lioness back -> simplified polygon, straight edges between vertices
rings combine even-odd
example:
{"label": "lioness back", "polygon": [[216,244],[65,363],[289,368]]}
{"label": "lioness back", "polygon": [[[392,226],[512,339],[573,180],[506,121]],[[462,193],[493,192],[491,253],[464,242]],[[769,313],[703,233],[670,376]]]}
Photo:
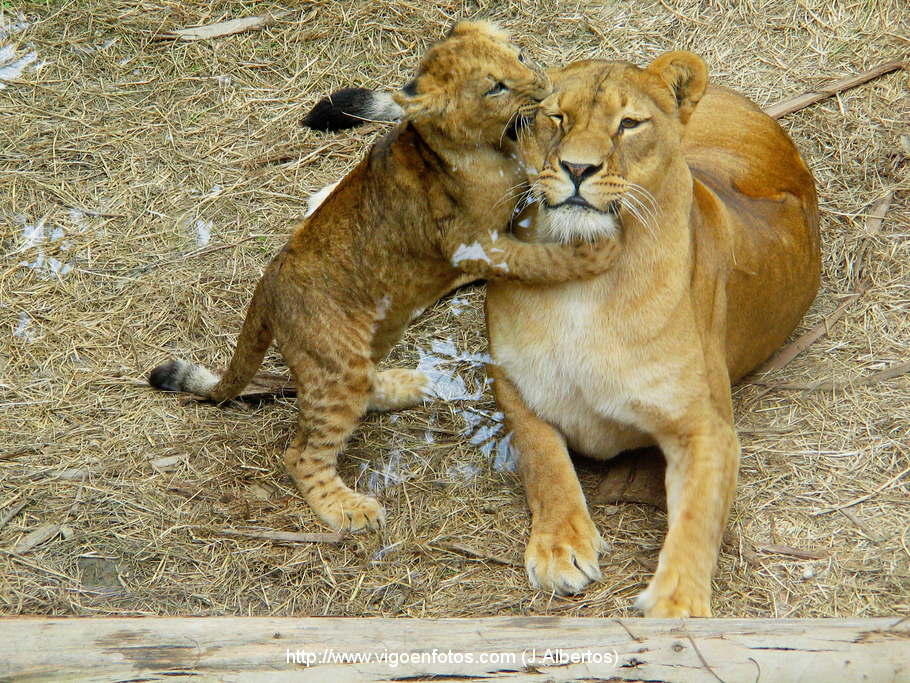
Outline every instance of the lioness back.
{"label": "lioness back", "polygon": [[[722,202],[730,232],[733,248],[733,262],[727,285],[727,362],[733,382],[754,369],[785,341],[813,300],[819,284],[820,266],[819,226],[815,182],[793,143],[779,125],[746,97],[725,88],[710,87],[692,114],[683,139],[684,155],[693,175],[710,193],[696,192],[696,198],[705,212],[713,205],[712,193]],[[774,289],[784,295],[768,306],[768,282],[775,282]],[[709,258],[719,245],[714,243],[696,254],[701,259]],[[786,231],[775,226],[787,226]]]}

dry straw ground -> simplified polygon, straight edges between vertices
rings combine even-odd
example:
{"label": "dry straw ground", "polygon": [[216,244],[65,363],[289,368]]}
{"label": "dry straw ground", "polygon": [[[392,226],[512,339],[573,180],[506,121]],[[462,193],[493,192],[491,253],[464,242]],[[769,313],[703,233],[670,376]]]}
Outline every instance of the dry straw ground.
{"label": "dry straw ground", "polygon": [[[293,491],[279,458],[293,428],[292,399],[219,408],[149,391],[142,379],[152,366],[176,350],[213,367],[225,364],[255,280],[311,192],[348,170],[381,128],[329,139],[300,129],[297,122],[318,96],[344,84],[385,85],[404,82],[419,53],[457,17],[491,17],[510,27],[539,61],[551,64],[594,56],[645,62],[666,49],[687,48],[704,55],[716,82],[740,89],[764,105],[909,52],[910,16],[904,0],[816,0],[528,2],[304,2],[265,30],[198,42],[156,40],[163,31],[284,9],[276,3],[146,0],[49,0],[24,4],[6,0],[0,45],[37,58],[0,91],[0,378],[0,612],[7,614],[202,614],[478,616],[496,614],[624,615],[649,576],[666,526],[663,513],[643,504],[595,505],[595,519],[614,549],[603,558],[604,582],[571,600],[536,594],[528,587],[520,561],[529,522],[519,482],[509,470],[494,407],[476,355],[483,353],[482,286],[459,292],[421,316],[393,355],[393,362],[431,367],[453,399],[395,415],[369,416],[348,449],[341,472],[361,489],[374,488],[390,512],[386,531],[333,543],[287,543],[223,534],[223,530],[324,532]],[[812,329],[859,290],[824,336],[785,368],[734,391],[743,450],[741,482],[715,584],[718,615],[785,617],[907,614],[910,610],[910,375],[830,392],[776,386],[858,378],[907,359],[910,345],[910,102],[906,72],[898,71],[792,115],[783,121],[818,177],[823,219],[823,289],[800,330]],[[866,230],[866,214],[888,192],[894,196],[878,232]],[[592,497],[604,467],[579,461]]]}

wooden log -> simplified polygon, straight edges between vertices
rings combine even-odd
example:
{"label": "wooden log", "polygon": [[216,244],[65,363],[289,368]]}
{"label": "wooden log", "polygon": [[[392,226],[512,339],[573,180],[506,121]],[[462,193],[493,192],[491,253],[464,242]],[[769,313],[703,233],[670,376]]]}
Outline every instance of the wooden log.
{"label": "wooden log", "polygon": [[177,677],[192,677],[192,681],[388,681],[392,680],[601,681],[697,682],[910,681],[910,618],[830,619],[700,619],[678,620],[533,617],[501,617],[476,619],[284,618],[210,617],[206,618],[8,618],[0,621],[0,681],[172,681]]}

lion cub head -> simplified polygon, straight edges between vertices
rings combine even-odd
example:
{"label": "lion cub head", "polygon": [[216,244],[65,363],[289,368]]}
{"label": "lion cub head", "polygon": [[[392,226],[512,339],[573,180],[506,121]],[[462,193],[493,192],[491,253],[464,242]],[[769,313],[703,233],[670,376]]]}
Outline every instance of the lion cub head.
{"label": "lion cub head", "polygon": [[432,47],[421,61],[416,78],[393,96],[410,121],[435,127],[448,138],[459,143],[498,143],[507,135],[514,138],[514,126],[521,114],[533,114],[534,107],[551,92],[547,76],[526,64],[519,48],[512,43],[507,32],[488,22],[458,22],[445,39]]}
{"label": "lion cub head", "polygon": [[684,125],[706,88],[707,74],[704,62],[693,53],[675,52],[662,55],[645,69],[624,62],[584,61],[550,72],[555,91],[541,103],[529,135],[520,136],[520,144],[538,205],[538,234],[545,239],[564,241],[595,238],[615,232],[632,220],[654,231],[661,208],[656,200],[665,179],[682,165],[681,142]]}

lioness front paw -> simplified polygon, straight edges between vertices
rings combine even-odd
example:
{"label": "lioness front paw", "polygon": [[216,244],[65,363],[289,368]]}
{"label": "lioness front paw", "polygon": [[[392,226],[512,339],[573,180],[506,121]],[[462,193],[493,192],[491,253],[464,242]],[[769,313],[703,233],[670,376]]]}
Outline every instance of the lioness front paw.
{"label": "lioness front paw", "polygon": [[347,490],[342,492],[335,493],[321,500],[317,497],[311,496],[308,500],[316,513],[324,523],[334,530],[356,532],[376,529],[384,525],[386,514],[385,508],[373,497]]}
{"label": "lioness front paw", "polygon": [[531,585],[538,589],[563,595],[571,595],[579,592],[590,583],[601,579],[602,575],[598,565],[599,553],[608,547],[587,515],[578,515],[572,520],[566,520],[559,524],[547,524],[547,531],[533,530],[525,554],[526,569]]}
{"label": "lioness front paw", "polygon": [[712,617],[710,602],[710,588],[705,589],[686,584],[675,570],[671,569],[659,569],[645,590],[636,598],[635,607],[643,613],[645,617],[665,618],[686,617]]}

